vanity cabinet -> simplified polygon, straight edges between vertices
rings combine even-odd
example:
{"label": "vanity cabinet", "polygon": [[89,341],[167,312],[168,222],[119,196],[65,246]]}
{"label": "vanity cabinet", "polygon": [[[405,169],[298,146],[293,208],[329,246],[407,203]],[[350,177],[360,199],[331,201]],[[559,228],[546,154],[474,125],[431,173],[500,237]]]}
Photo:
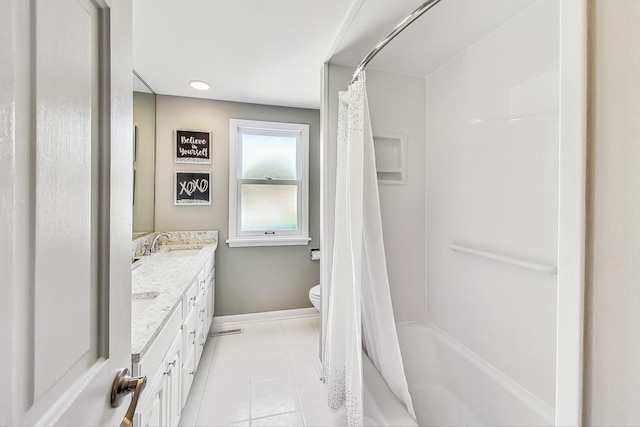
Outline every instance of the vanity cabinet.
{"label": "vanity cabinet", "polygon": [[182,295],[180,302],[175,305],[175,309],[168,315],[166,321],[138,362],[133,363],[133,375],[146,375],[148,379],[147,386],[142,394],[134,418],[134,426],[178,426],[205,344],[213,318],[214,272],[214,256],[212,255],[198,272],[195,278]]}

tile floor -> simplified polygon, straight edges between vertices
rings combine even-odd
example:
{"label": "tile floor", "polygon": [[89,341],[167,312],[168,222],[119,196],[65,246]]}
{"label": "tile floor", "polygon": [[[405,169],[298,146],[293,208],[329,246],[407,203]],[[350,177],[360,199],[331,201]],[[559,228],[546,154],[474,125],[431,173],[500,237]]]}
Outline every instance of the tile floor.
{"label": "tile floor", "polygon": [[224,328],[240,327],[244,330],[242,334],[223,336],[207,341],[181,420],[180,426],[319,426],[328,427],[345,425],[344,410],[333,412],[327,406],[326,390],[317,373],[318,350],[319,316],[229,325]]}

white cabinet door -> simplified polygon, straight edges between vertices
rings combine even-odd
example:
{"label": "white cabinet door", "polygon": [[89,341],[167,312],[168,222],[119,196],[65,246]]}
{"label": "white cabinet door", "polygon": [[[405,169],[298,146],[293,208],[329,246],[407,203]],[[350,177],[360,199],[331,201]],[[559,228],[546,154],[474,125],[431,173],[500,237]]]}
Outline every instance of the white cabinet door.
{"label": "white cabinet door", "polygon": [[196,370],[195,359],[195,338],[193,343],[190,347],[190,351],[186,353],[183,361],[182,372],[182,407],[184,407],[186,403],[194,378]]}
{"label": "white cabinet door", "polygon": [[164,394],[164,388],[157,391],[144,407],[137,418],[135,423],[136,427],[157,427],[165,425],[164,420],[163,408]]}
{"label": "white cabinet door", "polygon": [[[196,337],[195,360],[196,367],[198,366],[207,338],[207,333],[205,330],[205,323],[207,319],[207,301],[208,293],[205,292],[200,294],[198,298],[196,309],[197,322],[196,327]],[[206,287],[203,286],[202,290],[206,292]],[[202,281],[203,285],[204,281]]]}
{"label": "white cabinet door", "polygon": [[182,380],[182,333],[179,332],[167,355],[165,362],[165,376],[166,380],[165,387],[165,393],[167,412],[167,419],[166,426],[177,427],[181,418],[182,402],[182,388],[181,384]]}
{"label": "white cabinet door", "polygon": [[208,335],[212,322],[214,314],[215,292],[215,269],[213,269],[210,274],[207,280],[207,286],[208,284],[207,293],[207,318],[205,324],[205,330]]}
{"label": "white cabinet door", "polygon": [[184,320],[182,325],[183,345],[183,355],[191,352],[194,347],[196,338],[197,330],[197,318],[196,299],[194,296],[194,301]]}
{"label": "white cabinet door", "polygon": [[177,426],[180,420],[182,407],[182,333],[180,330],[172,342],[164,358],[149,381],[145,393],[136,411],[134,426],[138,427],[159,426],[157,427]]}
{"label": "white cabinet door", "polygon": [[4,386],[0,388],[0,425],[115,425],[121,422],[130,398],[119,409],[111,409],[109,401],[112,382],[118,369],[130,366],[130,285],[132,158],[131,0],[94,1],[90,0],[5,0],[0,3],[0,56],[3,60],[0,75],[0,195],[0,216],[2,291],[0,302],[0,373]]}
{"label": "white cabinet door", "polygon": [[167,425],[167,399],[166,395],[167,385],[167,378],[163,370],[159,370],[153,377],[149,379],[145,393],[138,406],[134,418],[134,427],[162,427]]}
{"label": "white cabinet door", "polygon": [[200,361],[207,338],[207,335],[202,332],[204,331],[201,331],[198,335],[196,340],[195,357],[195,362],[196,370],[199,365],[199,361]]}
{"label": "white cabinet door", "polygon": [[193,382],[196,367],[195,362],[195,349],[197,338],[197,311],[195,301],[197,297],[193,297],[194,299],[193,304],[184,321],[182,329],[183,339],[182,394],[182,406],[184,407],[191,385]]}

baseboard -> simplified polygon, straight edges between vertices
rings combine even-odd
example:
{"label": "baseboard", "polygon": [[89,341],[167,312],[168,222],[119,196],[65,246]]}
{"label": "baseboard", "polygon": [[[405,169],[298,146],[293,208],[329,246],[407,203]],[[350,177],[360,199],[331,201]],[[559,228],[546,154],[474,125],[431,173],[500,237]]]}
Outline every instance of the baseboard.
{"label": "baseboard", "polygon": [[235,315],[219,316],[214,317],[212,327],[215,330],[219,329],[223,326],[229,324],[247,323],[271,320],[279,320],[304,317],[311,317],[320,315],[315,308],[311,307],[309,308],[271,311],[267,312],[251,313]]}

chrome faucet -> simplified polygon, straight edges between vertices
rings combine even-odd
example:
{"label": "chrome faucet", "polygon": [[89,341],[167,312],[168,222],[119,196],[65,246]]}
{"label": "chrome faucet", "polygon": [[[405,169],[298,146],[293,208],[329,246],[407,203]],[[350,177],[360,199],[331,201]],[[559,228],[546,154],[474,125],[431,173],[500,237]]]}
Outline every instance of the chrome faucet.
{"label": "chrome faucet", "polygon": [[141,251],[141,256],[146,256],[150,255],[150,248],[148,244],[142,244]]}
{"label": "chrome faucet", "polygon": [[153,240],[150,247],[150,253],[154,253],[158,251],[158,241],[160,237],[167,237],[167,239],[172,239],[172,235],[171,234],[166,232],[156,234]]}

